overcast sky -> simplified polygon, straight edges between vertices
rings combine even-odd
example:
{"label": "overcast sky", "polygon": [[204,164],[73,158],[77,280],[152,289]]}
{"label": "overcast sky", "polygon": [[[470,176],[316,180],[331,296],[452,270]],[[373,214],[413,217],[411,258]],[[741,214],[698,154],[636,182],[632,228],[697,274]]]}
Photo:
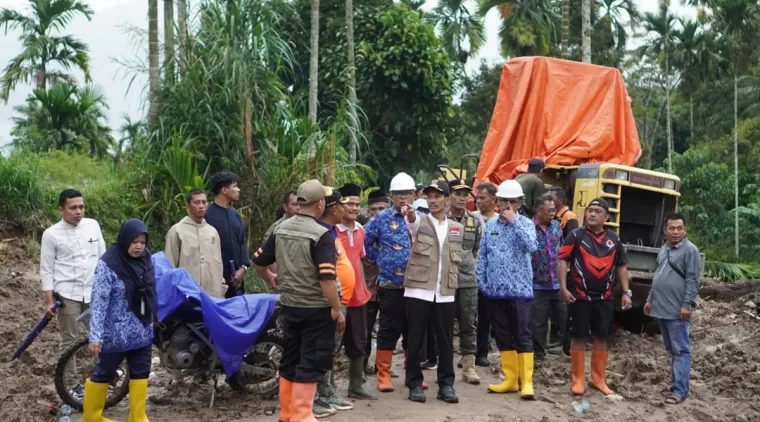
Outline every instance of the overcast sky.
{"label": "overcast sky", "polygon": [[[126,27],[135,27],[147,31],[147,0],[90,0],[89,4],[95,13],[91,21],[77,17],[66,30],[89,45],[91,64],[91,74],[93,82],[102,86],[110,107],[108,111],[109,125],[116,130],[121,124],[123,115],[128,114],[135,120],[143,117],[144,88],[147,83],[147,76],[139,74],[133,83],[131,89],[127,89],[133,74],[127,71],[114,60],[142,60],[147,62],[147,50],[142,44],[137,47],[134,37],[126,31]],[[481,52],[468,63],[468,72],[478,68],[481,58],[491,62],[502,61],[498,40],[499,15],[495,10],[486,17],[487,42]],[[29,85],[20,85],[11,93],[8,104],[0,103],[0,146],[10,142],[10,131],[12,127],[13,106],[22,104],[33,88]],[[0,68],[4,68],[10,59],[20,52],[21,46],[18,40],[19,32],[15,31],[7,34],[0,32]],[[21,9],[24,13],[28,13],[25,0],[0,0],[0,8]],[[640,9],[644,11],[655,11],[658,6],[658,0],[640,0]],[[677,15],[694,17],[694,11],[680,6],[680,2],[674,2],[673,10]],[[424,9],[433,8],[437,0],[429,0]],[[162,22],[163,5],[159,3],[159,21]],[[80,82],[83,78],[81,74],[76,76]],[[120,133],[114,133],[115,138],[119,137]]]}

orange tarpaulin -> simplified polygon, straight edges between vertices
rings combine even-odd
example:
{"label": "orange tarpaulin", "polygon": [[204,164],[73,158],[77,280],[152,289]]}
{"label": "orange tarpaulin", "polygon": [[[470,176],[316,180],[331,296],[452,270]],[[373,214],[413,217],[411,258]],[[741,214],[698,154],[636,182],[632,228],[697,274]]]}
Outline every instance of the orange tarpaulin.
{"label": "orange tarpaulin", "polygon": [[547,164],[562,165],[576,165],[593,162],[606,162],[634,166],[641,154],[641,147],[628,95],[622,76],[617,69],[545,57],[522,57],[509,60],[503,67],[497,99],[489,129],[482,151],[476,177],[477,181],[501,182],[527,170],[527,162],[534,157],[542,158]]}

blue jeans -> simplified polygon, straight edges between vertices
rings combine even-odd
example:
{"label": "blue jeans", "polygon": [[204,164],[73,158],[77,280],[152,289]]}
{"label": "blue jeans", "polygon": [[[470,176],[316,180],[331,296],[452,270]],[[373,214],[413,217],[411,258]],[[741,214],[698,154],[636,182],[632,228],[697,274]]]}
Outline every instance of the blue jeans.
{"label": "blue jeans", "polygon": [[671,359],[672,392],[682,398],[688,397],[691,362],[690,342],[689,338],[690,320],[674,319],[660,319],[659,323],[662,333],[664,345]]}

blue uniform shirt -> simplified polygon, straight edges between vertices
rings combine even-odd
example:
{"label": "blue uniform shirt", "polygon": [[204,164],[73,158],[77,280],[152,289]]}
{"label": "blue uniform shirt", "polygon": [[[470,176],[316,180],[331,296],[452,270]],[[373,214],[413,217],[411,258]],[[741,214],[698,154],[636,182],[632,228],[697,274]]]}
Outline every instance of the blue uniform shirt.
{"label": "blue uniform shirt", "polygon": [[374,219],[365,228],[365,248],[368,261],[378,267],[379,273],[377,278],[378,286],[386,288],[394,288],[399,289],[403,287],[405,270],[410,256],[410,236],[405,218],[401,214],[399,209],[394,206],[392,208],[379,212]]}
{"label": "blue uniform shirt", "polygon": [[533,299],[533,287],[532,254],[537,248],[536,230],[532,221],[524,216],[520,215],[511,223],[502,222],[501,218],[496,218],[486,223],[481,240],[477,270],[479,289],[484,296],[490,299]]}

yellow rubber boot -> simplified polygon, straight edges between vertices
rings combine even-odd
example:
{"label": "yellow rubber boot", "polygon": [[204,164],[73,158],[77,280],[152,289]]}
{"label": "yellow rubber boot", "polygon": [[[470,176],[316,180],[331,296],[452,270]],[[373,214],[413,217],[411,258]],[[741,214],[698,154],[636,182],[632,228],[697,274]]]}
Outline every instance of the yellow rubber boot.
{"label": "yellow rubber boot", "polygon": [[514,393],[518,391],[518,356],[515,350],[509,351],[501,351],[500,353],[502,370],[505,377],[504,381],[499,384],[492,384],[488,386],[488,391],[496,393]]}
{"label": "yellow rubber boot", "polygon": [[518,366],[521,385],[521,399],[526,400],[533,400],[534,398],[533,378],[534,366],[534,353],[520,353],[518,356]]}
{"label": "yellow rubber boot", "polygon": [[131,380],[129,383],[129,415],[128,422],[149,422],[146,412],[148,385],[148,379],[141,379],[139,380]]}
{"label": "yellow rubber boot", "polygon": [[83,413],[82,422],[116,422],[102,416],[102,415],[107,397],[109,384],[107,383],[96,383],[92,382],[88,379],[85,385],[85,392],[83,403]]}

